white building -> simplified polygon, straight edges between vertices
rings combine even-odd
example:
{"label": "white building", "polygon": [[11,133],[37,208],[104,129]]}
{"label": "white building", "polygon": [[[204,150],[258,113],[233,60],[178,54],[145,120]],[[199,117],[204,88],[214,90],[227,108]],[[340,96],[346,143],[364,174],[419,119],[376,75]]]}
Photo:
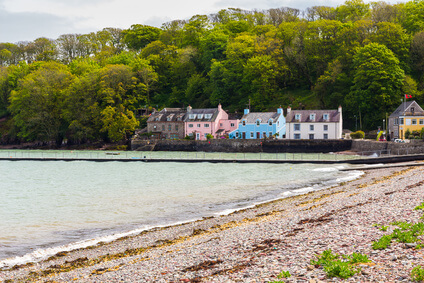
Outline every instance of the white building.
{"label": "white building", "polygon": [[286,139],[341,139],[343,126],[342,115],[342,107],[339,106],[338,110],[292,110],[288,106],[286,120]]}

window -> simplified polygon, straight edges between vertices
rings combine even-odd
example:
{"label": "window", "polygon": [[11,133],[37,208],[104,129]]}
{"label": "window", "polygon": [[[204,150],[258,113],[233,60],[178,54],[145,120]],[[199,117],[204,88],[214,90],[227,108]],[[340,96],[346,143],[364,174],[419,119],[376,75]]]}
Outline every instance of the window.
{"label": "window", "polygon": [[153,125],[153,129],[156,130],[157,128],[156,124],[154,127]]}
{"label": "window", "polygon": [[206,128],[209,128],[210,125],[208,124],[204,124],[205,129]]}
{"label": "window", "polygon": [[165,131],[165,125],[162,125],[162,131]]}
{"label": "window", "polygon": [[199,119],[203,119],[203,114],[198,114],[197,117]]}
{"label": "window", "polygon": [[208,133],[206,133],[205,132],[204,137],[207,138]]}
{"label": "window", "polygon": [[157,117],[156,116],[155,121],[159,121],[159,118]]}
{"label": "window", "polygon": [[193,124],[189,124],[188,126],[189,128],[193,128]]}
{"label": "window", "polygon": [[314,114],[310,114],[310,117],[309,117],[311,121],[315,121],[316,114],[312,113]]}
{"label": "window", "polygon": [[270,119],[269,124],[271,127],[273,123],[272,124],[272,120],[271,121]]}
{"label": "window", "polygon": [[200,128],[201,126],[201,124],[197,124],[197,127]]}
{"label": "window", "polygon": [[300,131],[300,124],[294,124],[294,130],[296,131]]}
{"label": "window", "polygon": [[260,120],[257,120],[256,123],[257,126],[260,126]]}
{"label": "window", "polygon": [[250,132],[250,137],[253,138],[254,137],[254,133],[252,132]]}
{"label": "window", "polygon": [[394,120],[394,125],[398,125],[399,124],[399,120],[400,119],[396,118]]}
{"label": "window", "polygon": [[420,125],[424,125],[424,119],[419,119],[419,123]]}
{"label": "window", "polygon": [[414,109],[415,111],[414,107],[411,107],[411,112],[414,113]]}
{"label": "window", "polygon": [[400,118],[400,125],[404,125],[404,118]]}
{"label": "window", "polygon": [[223,123],[220,123],[220,127],[223,127]]}
{"label": "window", "polygon": [[326,139],[328,139],[328,134],[324,134],[323,138]]}
{"label": "window", "polygon": [[175,125],[175,130],[178,131],[178,127],[179,129],[178,125]]}
{"label": "window", "polygon": [[208,119],[212,118],[212,114],[205,114],[204,117],[205,115],[205,119]]}
{"label": "window", "polygon": [[294,134],[294,139],[300,139],[300,134]]}
{"label": "window", "polygon": [[189,114],[189,119],[192,120],[196,118],[196,114]]}
{"label": "window", "polygon": [[244,119],[242,122],[243,127],[244,126],[246,125],[246,121]]}
{"label": "window", "polygon": [[314,139],[314,134],[309,134],[309,139],[312,140]]}
{"label": "window", "polygon": [[298,122],[301,118],[301,114],[295,114],[295,120],[298,120]]}
{"label": "window", "polygon": [[235,127],[235,124],[233,123],[230,124],[231,127]]}
{"label": "window", "polygon": [[412,125],[417,125],[417,119],[412,119]]}
{"label": "window", "polygon": [[328,131],[328,125],[323,125],[323,129],[324,131]]}
{"label": "window", "polygon": [[239,133],[237,131],[235,134],[236,139],[237,138],[239,137]]}
{"label": "window", "polygon": [[178,134],[173,133],[175,134],[170,134],[170,139],[178,139],[179,138]]}
{"label": "window", "polygon": [[171,131],[172,129],[172,125],[168,125],[168,131]]}
{"label": "window", "polygon": [[329,114],[323,114],[323,120],[329,120]]}
{"label": "window", "polygon": [[269,137],[273,136],[272,135],[272,132],[269,132]]}
{"label": "window", "polygon": [[314,125],[310,125],[309,129],[310,127],[310,131],[314,131]]}

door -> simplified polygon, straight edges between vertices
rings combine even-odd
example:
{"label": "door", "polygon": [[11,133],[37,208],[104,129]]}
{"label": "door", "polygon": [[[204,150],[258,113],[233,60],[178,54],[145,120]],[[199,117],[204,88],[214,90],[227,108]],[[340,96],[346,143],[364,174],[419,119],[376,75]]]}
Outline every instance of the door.
{"label": "door", "polygon": [[200,140],[200,133],[196,133],[196,140]]}
{"label": "door", "polygon": [[242,132],[242,139],[246,139],[246,133],[244,132]]}

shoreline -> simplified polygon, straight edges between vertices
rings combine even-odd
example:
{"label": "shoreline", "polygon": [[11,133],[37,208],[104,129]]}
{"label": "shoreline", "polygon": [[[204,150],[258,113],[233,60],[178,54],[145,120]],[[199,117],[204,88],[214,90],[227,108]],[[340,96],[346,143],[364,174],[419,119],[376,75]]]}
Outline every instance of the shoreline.
{"label": "shoreline", "polygon": [[43,261],[58,254],[70,252],[81,249],[90,248],[100,243],[109,243],[120,240],[122,238],[136,236],[137,234],[144,233],[157,229],[168,228],[187,224],[200,221],[204,219],[227,216],[236,213],[241,212],[281,200],[307,194],[316,191],[325,190],[344,182],[348,182],[360,178],[365,172],[354,169],[345,170],[339,167],[338,169],[330,167],[328,168],[317,168],[312,170],[317,171],[351,171],[343,176],[339,176],[334,181],[330,178],[314,182],[301,185],[296,185],[283,192],[277,197],[266,200],[257,200],[249,204],[238,207],[228,208],[221,211],[216,211],[207,216],[201,216],[197,218],[186,219],[172,223],[168,223],[152,225],[143,225],[132,230],[126,230],[118,231],[112,234],[103,235],[93,238],[82,239],[75,242],[71,242],[66,244],[37,249],[32,252],[23,255],[7,258],[0,259],[0,271],[3,269],[9,269],[15,266],[23,266],[29,264],[35,264]]}
{"label": "shoreline", "polygon": [[[384,214],[380,203],[382,197],[389,198],[402,194],[398,182],[412,182],[417,184],[422,181],[423,169],[416,167],[409,168],[391,167],[391,168],[367,170],[363,176],[355,180],[328,188],[261,204],[223,216],[219,216],[179,225],[153,229],[136,235],[122,238],[112,242],[56,255],[49,260],[7,270],[0,270],[0,279],[16,281],[21,279],[45,281],[51,280],[62,282],[74,280],[78,282],[89,282],[94,281],[111,282],[123,279],[127,281],[190,282],[214,282],[248,280],[257,280],[261,282],[276,280],[276,276],[283,270],[289,270],[292,275],[290,280],[327,280],[322,271],[316,268],[308,271],[309,259],[317,252],[334,245],[336,251],[352,249],[352,245],[347,244],[335,245],[334,239],[350,238],[355,233],[348,233],[343,229],[339,231],[330,230],[323,234],[316,229],[325,227],[333,223],[335,218],[348,215],[336,221],[341,227],[351,229],[359,224],[348,225],[342,222],[354,222],[358,210],[370,206],[371,216],[378,218],[379,214]],[[392,205],[385,209],[401,209],[400,205],[410,206],[406,213],[416,222],[420,215],[412,209],[424,200],[424,195],[419,188],[423,188],[422,184],[415,187],[416,203]],[[370,255],[371,260],[377,261],[368,241],[365,245],[357,245],[354,249]],[[367,236],[373,238],[383,233],[373,227],[361,227],[363,231],[371,229],[374,234]],[[362,274],[356,276],[359,281],[370,281],[369,274],[374,274],[369,267],[368,275]],[[311,251],[302,243],[308,239],[317,242]],[[380,277],[373,275],[373,279],[396,281],[396,279],[379,273]],[[403,276],[410,271],[409,267],[399,271]],[[307,233],[305,225],[315,228]],[[331,212],[333,220],[325,220]],[[405,215],[397,213],[401,221]],[[408,252],[422,253],[419,250]],[[291,256],[286,258],[287,250]],[[208,265],[200,268],[202,263]],[[423,264],[422,259],[416,262]],[[327,237],[333,240],[328,242]]]}

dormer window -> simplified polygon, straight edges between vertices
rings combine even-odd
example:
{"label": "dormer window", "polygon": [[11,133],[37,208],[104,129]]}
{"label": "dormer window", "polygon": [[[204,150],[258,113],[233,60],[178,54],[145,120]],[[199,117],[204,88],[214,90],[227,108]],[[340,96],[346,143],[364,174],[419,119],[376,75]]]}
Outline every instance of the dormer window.
{"label": "dormer window", "polygon": [[189,119],[192,120],[196,118],[196,114],[189,114]]}
{"label": "dormer window", "polygon": [[414,107],[411,107],[411,113],[414,113],[415,110]]}
{"label": "dormer window", "polygon": [[327,114],[323,114],[323,120],[329,120],[329,114],[325,113]]}
{"label": "dormer window", "polygon": [[311,113],[309,117],[311,121],[315,121],[316,114],[314,113],[312,115]]}
{"label": "dormer window", "polygon": [[273,123],[272,120],[269,120],[268,124],[269,122],[269,126],[272,126]]}
{"label": "dormer window", "polygon": [[211,119],[212,118],[212,114],[205,114],[205,119]]}
{"label": "dormer window", "polygon": [[203,114],[198,114],[197,117],[199,119],[203,119]]}
{"label": "dormer window", "polygon": [[260,126],[260,120],[257,120],[256,123],[257,126]]}
{"label": "dormer window", "polygon": [[301,114],[295,114],[295,120],[298,120],[298,122],[301,118]]}
{"label": "dormer window", "polygon": [[242,122],[243,127],[244,126],[246,126],[246,121],[244,119]]}

